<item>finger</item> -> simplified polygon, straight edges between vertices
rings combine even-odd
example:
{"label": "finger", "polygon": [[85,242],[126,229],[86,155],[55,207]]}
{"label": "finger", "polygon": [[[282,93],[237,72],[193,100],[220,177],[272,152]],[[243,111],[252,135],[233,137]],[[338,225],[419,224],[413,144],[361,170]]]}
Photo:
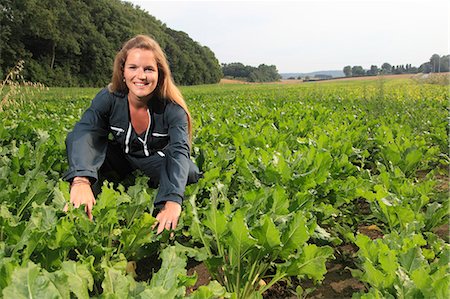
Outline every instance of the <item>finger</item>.
{"label": "finger", "polygon": [[152,226],[152,230],[161,222],[160,220],[161,216],[159,212],[156,217],[155,216],[156,220],[155,222]]}
{"label": "finger", "polygon": [[166,221],[164,227],[166,230],[170,231],[172,227],[172,222],[170,221]]}
{"label": "finger", "polygon": [[68,204],[66,203],[63,209],[63,212],[67,212],[68,210]]}
{"label": "finger", "polygon": [[178,218],[175,218],[174,221],[173,221],[171,226],[172,230],[175,230],[177,226],[178,222]]}
{"label": "finger", "polygon": [[90,221],[92,221],[92,215],[91,208],[89,208],[89,207],[86,203],[85,207],[85,211]]}
{"label": "finger", "polygon": [[157,235],[161,233],[164,229],[164,225],[163,222],[160,222],[158,226],[157,233]]}
{"label": "finger", "polygon": [[80,206],[80,202],[78,201],[73,200],[75,201],[73,202],[72,203],[74,207],[75,208],[79,208]]}

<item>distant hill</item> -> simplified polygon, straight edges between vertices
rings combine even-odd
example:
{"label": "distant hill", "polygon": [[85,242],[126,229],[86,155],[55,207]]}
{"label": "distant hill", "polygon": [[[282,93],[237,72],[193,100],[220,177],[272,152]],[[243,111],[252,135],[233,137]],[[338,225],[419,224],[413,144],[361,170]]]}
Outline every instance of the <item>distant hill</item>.
{"label": "distant hill", "polygon": [[330,70],[326,71],[318,71],[307,73],[280,73],[280,74],[282,77],[282,79],[287,79],[292,77],[296,78],[301,77],[307,77],[305,76],[313,77],[316,75],[326,75],[334,77],[343,77],[346,75],[340,70]]}

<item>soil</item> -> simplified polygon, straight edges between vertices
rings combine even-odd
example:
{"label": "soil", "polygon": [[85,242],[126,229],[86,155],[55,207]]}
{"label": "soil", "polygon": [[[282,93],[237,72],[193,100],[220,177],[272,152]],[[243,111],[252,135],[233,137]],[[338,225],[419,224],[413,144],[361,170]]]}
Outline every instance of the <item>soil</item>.
{"label": "soil", "polygon": [[[300,281],[294,277],[290,282],[286,281],[281,281],[273,286],[262,295],[266,299],[272,299],[297,298],[295,290],[299,284],[305,291],[309,293],[306,298],[316,299],[321,298],[351,298],[353,293],[365,290],[365,286],[359,281],[352,277],[350,270],[342,263],[333,261],[327,264],[327,273],[322,283],[317,285],[314,284],[312,280],[304,280]],[[199,263],[195,264],[192,264],[188,270],[188,274],[191,275],[196,272],[198,276],[197,284],[187,290],[187,295],[198,288],[199,286],[206,285],[211,281],[211,277],[206,267],[203,263]]]}
{"label": "soil", "polygon": [[295,292],[296,286],[300,285],[306,294],[308,293],[305,298],[313,299],[326,298],[351,298],[353,293],[365,290],[365,286],[358,280],[352,277],[350,270],[341,263],[337,262],[331,262],[327,264],[327,272],[323,281],[321,284],[315,285],[312,280],[300,281],[293,279],[292,281],[292,285],[289,285],[285,282],[281,282],[273,286],[273,287],[263,294],[265,299],[297,298]]}
{"label": "soil", "polygon": [[449,223],[447,223],[433,229],[433,232],[441,238],[446,242],[449,243],[450,241],[450,236]]}
{"label": "soil", "polygon": [[188,268],[187,273],[190,276],[197,272],[197,280],[196,284],[192,287],[187,289],[187,291],[186,295],[188,295],[199,287],[201,286],[208,285],[211,280],[211,276],[207,268],[204,263],[199,263],[194,261],[192,262],[193,261],[189,262],[187,268]]}

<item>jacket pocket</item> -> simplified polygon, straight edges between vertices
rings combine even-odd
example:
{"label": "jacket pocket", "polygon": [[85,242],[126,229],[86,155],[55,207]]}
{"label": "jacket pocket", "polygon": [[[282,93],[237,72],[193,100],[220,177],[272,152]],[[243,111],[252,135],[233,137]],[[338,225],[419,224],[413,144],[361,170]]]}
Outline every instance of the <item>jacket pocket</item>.
{"label": "jacket pocket", "polygon": [[153,132],[152,135],[154,137],[167,137],[169,136],[168,133],[163,133]]}
{"label": "jacket pocket", "polygon": [[111,126],[110,125],[110,129],[115,133],[115,137],[118,137],[125,132],[125,130],[119,127]]}

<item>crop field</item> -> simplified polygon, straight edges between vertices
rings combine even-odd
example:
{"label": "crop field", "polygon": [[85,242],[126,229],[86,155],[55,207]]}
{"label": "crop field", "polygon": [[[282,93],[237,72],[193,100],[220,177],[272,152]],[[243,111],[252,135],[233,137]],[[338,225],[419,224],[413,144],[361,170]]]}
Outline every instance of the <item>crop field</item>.
{"label": "crop field", "polygon": [[99,89],[52,88],[24,98],[0,112],[0,298],[350,298],[449,298],[449,240],[448,236],[449,86],[422,84],[406,79],[375,79],[366,81],[348,81],[296,84],[241,84],[193,86],[181,88],[195,120],[192,157],[205,175],[198,183],[187,187],[180,223],[172,238],[168,231],[158,236],[151,228],[155,221],[153,203],[157,191],[149,188],[145,177],[137,172],[135,181],[116,185],[105,182],[93,210],[94,221],[90,222],[82,209],[70,209],[66,214],[61,210],[69,200],[69,185],[60,179],[67,166],[64,140]]}

